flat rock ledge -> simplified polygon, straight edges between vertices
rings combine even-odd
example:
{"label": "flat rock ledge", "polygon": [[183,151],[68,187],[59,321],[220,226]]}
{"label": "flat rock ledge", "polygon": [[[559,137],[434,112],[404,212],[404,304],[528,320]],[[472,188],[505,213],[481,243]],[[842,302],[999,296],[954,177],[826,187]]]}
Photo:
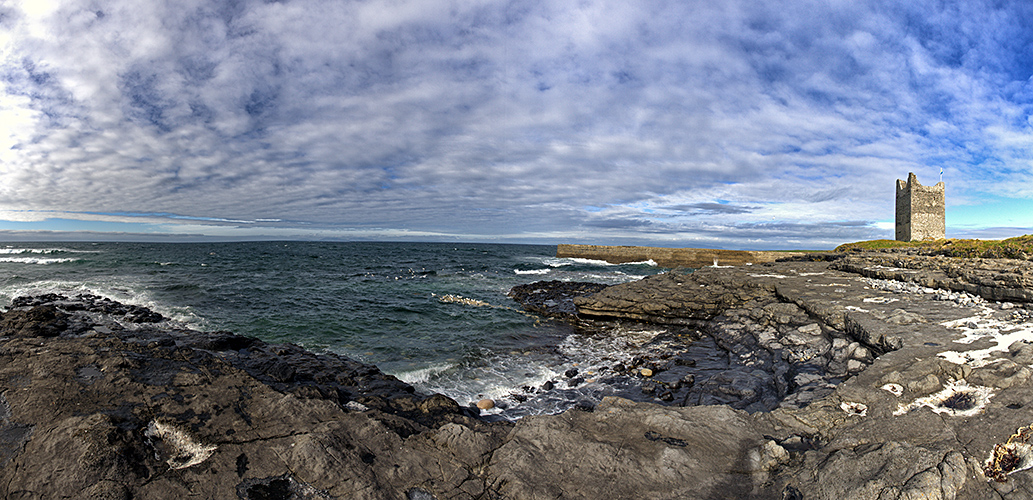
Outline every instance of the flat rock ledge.
{"label": "flat rock ledge", "polygon": [[[448,398],[424,395],[374,368],[338,356],[310,353],[296,346],[270,344],[224,332],[194,332],[132,307],[120,308],[101,298],[54,296],[20,300],[0,317],[0,498],[480,499],[586,498],[969,499],[1033,497],[1033,429],[1033,345],[1024,266],[1008,261],[937,261],[852,254],[841,258],[702,269],[690,274],[665,274],[571,298],[579,317],[653,323],[694,329],[723,346],[737,369],[788,394],[771,409],[709,405],[667,406],[612,397],[593,407],[508,422],[484,422]],[[752,382],[717,382],[741,394]],[[813,387],[818,397],[791,400],[803,387]],[[809,367],[838,377],[806,378]]]}

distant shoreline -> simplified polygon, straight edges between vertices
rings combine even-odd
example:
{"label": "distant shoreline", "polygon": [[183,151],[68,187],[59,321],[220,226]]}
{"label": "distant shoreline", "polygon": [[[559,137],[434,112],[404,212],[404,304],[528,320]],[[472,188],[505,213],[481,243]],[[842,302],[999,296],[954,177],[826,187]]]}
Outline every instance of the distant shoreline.
{"label": "distant shoreline", "polygon": [[556,256],[560,258],[580,258],[604,261],[613,264],[652,261],[661,267],[674,268],[697,268],[718,265],[743,265],[773,262],[777,259],[797,255],[801,255],[808,252],[778,251],[748,251],[688,248],[673,248],[638,246],[618,246],[558,244]]}

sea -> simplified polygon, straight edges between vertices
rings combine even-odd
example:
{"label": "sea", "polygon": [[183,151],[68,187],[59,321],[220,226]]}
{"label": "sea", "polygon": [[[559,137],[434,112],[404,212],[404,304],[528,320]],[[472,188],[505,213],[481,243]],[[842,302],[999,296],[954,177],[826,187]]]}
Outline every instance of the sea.
{"label": "sea", "polygon": [[[487,413],[506,419],[561,412],[575,405],[595,403],[607,394],[607,388],[591,377],[606,366],[629,360],[663,330],[651,327],[613,325],[609,330],[586,332],[524,312],[506,293],[514,286],[542,280],[584,281],[617,285],[667,270],[649,262],[614,265],[599,261],[555,257],[556,246],[457,243],[281,242],[216,243],[128,243],[122,242],[0,243],[0,307],[7,307],[17,296],[56,293],[72,296],[87,293],[147,307],[169,318],[170,326],[183,326],[202,331],[226,330],[275,343],[290,342],[319,353],[335,353],[371,364],[426,393],[442,393],[465,405],[492,398],[498,405]],[[587,381],[576,388],[542,391],[541,387],[559,386],[572,368]]]}

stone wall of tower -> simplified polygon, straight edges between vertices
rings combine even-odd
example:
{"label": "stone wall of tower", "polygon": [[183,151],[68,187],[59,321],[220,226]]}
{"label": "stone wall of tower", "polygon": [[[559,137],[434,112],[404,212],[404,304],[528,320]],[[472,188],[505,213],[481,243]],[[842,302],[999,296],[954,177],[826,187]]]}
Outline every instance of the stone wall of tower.
{"label": "stone wall of tower", "polygon": [[896,226],[895,236],[897,241],[914,241],[938,239],[945,239],[945,184],[941,181],[933,186],[922,186],[914,173],[909,173],[907,181],[897,179],[896,186]]}

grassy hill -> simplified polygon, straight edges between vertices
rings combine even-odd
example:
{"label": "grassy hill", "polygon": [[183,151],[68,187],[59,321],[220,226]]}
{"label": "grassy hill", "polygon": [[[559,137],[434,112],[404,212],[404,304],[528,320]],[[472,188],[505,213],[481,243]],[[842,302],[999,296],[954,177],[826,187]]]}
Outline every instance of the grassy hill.
{"label": "grassy hill", "polygon": [[927,241],[905,242],[890,240],[876,240],[844,244],[836,248],[837,252],[877,251],[888,249],[909,249],[916,254],[927,255],[938,255],[965,258],[1008,258],[1026,260],[1033,260],[1033,235],[1026,235],[1002,240],[954,239],[944,239]]}

